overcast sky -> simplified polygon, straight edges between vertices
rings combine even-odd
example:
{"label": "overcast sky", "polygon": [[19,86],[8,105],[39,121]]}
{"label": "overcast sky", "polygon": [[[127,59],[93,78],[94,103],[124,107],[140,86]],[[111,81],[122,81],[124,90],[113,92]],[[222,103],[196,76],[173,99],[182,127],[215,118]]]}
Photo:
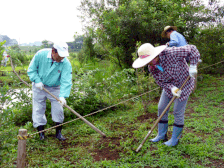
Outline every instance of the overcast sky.
{"label": "overcast sky", "polygon": [[[76,32],[79,34],[83,34],[82,30],[82,26],[80,20],[77,16],[80,12],[76,8],[81,4],[81,0],[1,0],[0,7],[0,35],[7,35],[10,39],[15,39],[20,43],[18,44],[44,40],[53,41],[65,41],[67,42],[75,40],[73,37]],[[207,5],[209,0],[204,0]],[[220,1],[223,2],[223,0]]]}
{"label": "overcast sky", "polygon": [[80,20],[77,16],[80,12],[76,8],[81,4],[81,0],[1,0],[0,7],[0,35],[6,35],[12,39],[16,39],[20,43],[27,43],[37,41],[41,41],[45,40],[52,41],[65,41],[67,42],[75,40],[73,37],[75,33],[82,34],[82,28]]}

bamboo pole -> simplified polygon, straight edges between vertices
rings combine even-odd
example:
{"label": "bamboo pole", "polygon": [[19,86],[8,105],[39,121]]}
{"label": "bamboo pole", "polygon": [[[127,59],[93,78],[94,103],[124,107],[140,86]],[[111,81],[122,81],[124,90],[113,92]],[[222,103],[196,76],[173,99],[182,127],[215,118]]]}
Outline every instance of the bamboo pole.
{"label": "bamboo pole", "polygon": [[[23,168],[25,167],[26,151],[26,140],[27,142],[26,138],[22,139],[19,139],[18,142],[18,147],[17,162],[17,168]],[[22,137],[27,137],[27,130],[25,129],[19,129],[19,136]]]}
{"label": "bamboo pole", "polygon": [[[66,104],[64,106],[66,107],[78,117],[81,119],[88,125],[93,129],[104,137],[106,137],[106,135],[92,124],[83,117],[78,113],[71,108]],[[29,87],[31,86],[26,82],[20,78],[20,77],[16,72],[13,65],[12,60],[13,59],[9,59],[11,60],[11,66],[13,70],[13,71],[16,75],[23,83]],[[54,95],[47,90],[48,89],[43,88],[43,90],[49,94],[58,101],[60,102],[60,100]]]}
{"label": "bamboo pole", "polygon": [[[137,149],[136,152],[139,152],[145,142],[154,129],[157,125],[166,112],[167,110],[171,105],[176,98],[176,96],[173,96],[173,97],[167,106],[159,117],[156,121],[152,128],[151,129],[147,134],[143,141],[142,142]],[[182,85],[179,90],[183,90],[182,89],[186,83],[190,78],[190,77],[189,75]]]}
{"label": "bamboo pole", "polygon": [[[106,135],[92,124],[78,113],[71,108],[66,104],[64,106],[67,108],[77,116],[81,119],[92,128],[97,132],[103,136],[104,137],[106,137]],[[43,88],[43,90],[49,94],[58,101],[60,102],[60,100],[54,95],[47,90],[48,89]]]}

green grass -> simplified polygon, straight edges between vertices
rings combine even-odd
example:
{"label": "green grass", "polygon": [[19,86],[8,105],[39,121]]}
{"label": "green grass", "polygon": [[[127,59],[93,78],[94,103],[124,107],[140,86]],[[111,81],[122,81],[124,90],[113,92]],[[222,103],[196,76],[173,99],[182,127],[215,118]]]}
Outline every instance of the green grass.
{"label": "green grass", "polygon": [[[13,71],[11,65],[8,63],[6,67],[1,66],[0,69],[0,84],[5,82],[9,84],[14,82],[16,80],[12,77],[11,77],[13,73]],[[17,66],[16,65],[15,70],[19,75],[19,72],[21,72],[20,77],[27,82],[30,82],[29,77],[28,79],[27,73],[28,65],[24,65],[23,67],[21,66]]]}
{"label": "green grass", "polygon": [[[0,71],[12,71],[12,68],[10,64],[6,64],[8,65],[6,67],[2,66],[0,67]],[[19,66],[18,65],[15,69],[16,71],[23,70],[24,70],[25,67],[26,71],[28,69],[28,65],[24,65],[23,67]]]}
{"label": "green grass", "polygon": [[[223,167],[224,163],[224,87],[224,77],[214,77],[203,74],[203,79],[198,81],[197,90],[190,96],[185,115],[185,125],[182,137],[179,144],[175,147],[166,147],[161,142],[157,143],[152,143],[147,140],[138,154],[135,151],[154,123],[156,118],[149,118],[145,120],[138,119],[138,117],[152,113],[157,113],[157,103],[151,103],[148,109],[150,109],[146,114],[140,101],[129,101],[126,106],[103,112],[86,118],[107,135],[107,137],[103,138],[86,124],[82,121],[78,120],[66,125],[63,130],[63,134],[68,138],[65,142],[59,142],[54,136],[56,130],[52,130],[46,133],[46,141],[40,142],[38,136],[27,139],[27,154],[26,161],[27,167],[47,167],[51,168],[62,167],[119,167],[125,168],[134,167],[184,167],[194,168],[211,167]],[[37,130],[32,127],[32,123],[28,122],[26,125],[19,127],[13,126],[8,123],[8,125],[3,125],[0,129],[0,136],[6,136],[9,138],[2,143],[8,148],[1,149],[2,158],[0,167],[5,168],[12,167],[16,167],[17,149],[17,136],[19,128],[24,128],[28,129],[28,133],[35,133]],[[173,119],[173,115],[169,114],[169,125],[172,125]],[[172,131],[172,126],[169,126],[168,136],[171,137]],[[150,138],[156,136],[157,130],[155,129]]]}

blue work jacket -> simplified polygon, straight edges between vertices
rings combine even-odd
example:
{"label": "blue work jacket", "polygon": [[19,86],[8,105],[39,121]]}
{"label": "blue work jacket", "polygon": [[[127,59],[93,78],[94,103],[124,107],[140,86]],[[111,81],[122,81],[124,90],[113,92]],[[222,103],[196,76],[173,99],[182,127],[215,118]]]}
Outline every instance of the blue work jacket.
{"label": "blue work jacket", "polygon": [[176,31],[173,31],[170,35],[169,47],[173,47],[174,46],[179,47],[187,45],[186,38],[185,40],[184,36]]}
{"label": "blue work jacket", "polygon": [[52,49],[42,49],[36,53],[31,62],[28,69],[28,75],[31,81],[37,83],[41,82],[45,85],[52,87],[59,86],[60,84],[60,92],[59,97],[69,97],[70,91],[71,91],[72,81],[72,69],[71,64],[67,58],[66,57],[60,62],[59,63],[52,60],[51,55]]}

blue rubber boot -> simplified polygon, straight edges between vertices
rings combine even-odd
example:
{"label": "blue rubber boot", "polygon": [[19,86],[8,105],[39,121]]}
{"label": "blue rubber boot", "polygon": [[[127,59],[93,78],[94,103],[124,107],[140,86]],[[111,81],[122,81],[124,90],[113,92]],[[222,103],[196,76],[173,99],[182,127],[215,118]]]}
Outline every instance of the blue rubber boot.
{"label": "blue rubber boot", "polygon": [[183,125],[181,126],[174,125],[173,128],[173,132],[172,136],[170,140],[164,143],[166,146],[176,146],[178,143],[182,133],[183,127]]}
{"label": "blue rubber boot", "polygon": [[168,125],[168,121],[164,121],[161,123],[162,122],[158,123],[158,133],[156,137],[152,139],[149,140],[152,142],[160,142],[158,141],[163,140],[167,141],[167,135]]}

